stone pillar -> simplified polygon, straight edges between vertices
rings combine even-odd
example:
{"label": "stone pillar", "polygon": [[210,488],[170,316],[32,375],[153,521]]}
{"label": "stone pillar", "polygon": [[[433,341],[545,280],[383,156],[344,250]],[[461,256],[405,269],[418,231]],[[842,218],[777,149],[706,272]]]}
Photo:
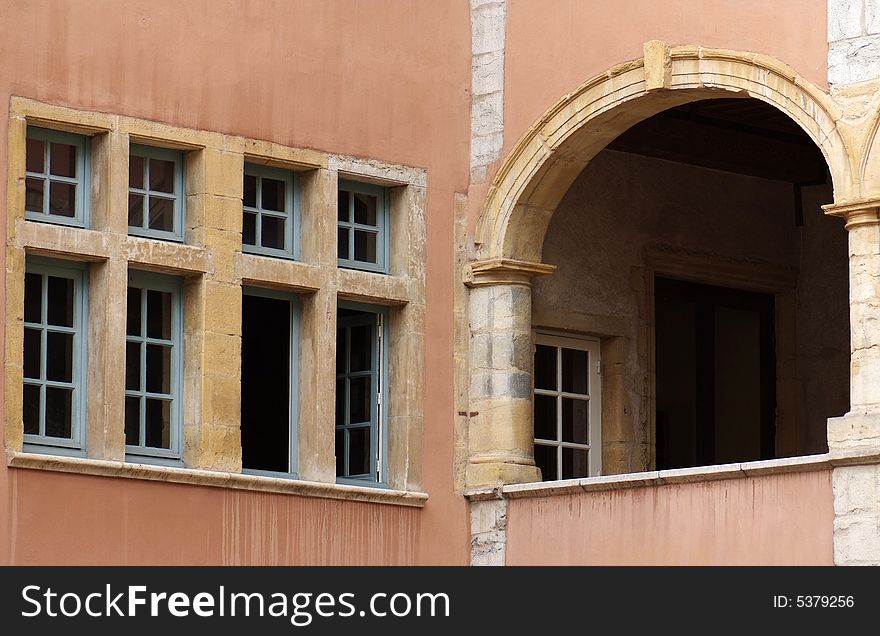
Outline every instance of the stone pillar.
{"label": "stone pillar", "polygon": [[536,481],[540,481],[540,473],[535,464],[532,401],[531,276],[554,271],[552,266],[499,259],[471,264],[466,271],[466,283],[471,287],[469,303],[470,341],[470,401],[466,481],[469,488]]}
{"label": "stone pillar", "polygon": [[836,565],[880,565],[880,465],[871,462],[871,457],[880,455],[880,199],[852,204],[825,206],[825,213],[845,217],[849,235],[850,306],[851,334],[851,407],[847,415],[828,420],[828,442],[830,454],[866,465],[842,465],[835,468],[832,477],[835,515],[834,526],[834,559]]}

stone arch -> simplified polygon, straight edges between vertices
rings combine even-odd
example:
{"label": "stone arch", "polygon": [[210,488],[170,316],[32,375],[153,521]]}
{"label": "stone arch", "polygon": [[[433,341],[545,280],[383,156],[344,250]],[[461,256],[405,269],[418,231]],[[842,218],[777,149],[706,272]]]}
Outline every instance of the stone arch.
{"label": "stone arch", "polygon": [[671,47],[661,41],[646,42],[643,58],[620,64],[592,78],[554,105],[526,132],[505,159],[493,181],[476,227],[477,261],[467,275],[471,282],[480,277],[489,282],[490,272],[520,270],[523,274],[548,272],[551,268],[540,265],[544,236],[557,204],[586,164],[618,135],[645,118],[672,107],[700,99],[737,96],[756,98],[781,110],[801,126],[823,153],[831,174],[836,201],[843,202],[858,196],[857,179],[861,167],[853,164],[853,156],[838,125],[843,113],[827,94],[797,75],[792,68],[766,55],[691,46]]}

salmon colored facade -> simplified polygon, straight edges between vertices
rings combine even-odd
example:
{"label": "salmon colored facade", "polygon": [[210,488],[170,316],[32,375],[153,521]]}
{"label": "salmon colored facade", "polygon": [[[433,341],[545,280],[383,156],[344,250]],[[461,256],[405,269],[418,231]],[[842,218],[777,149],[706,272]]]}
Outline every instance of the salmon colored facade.
{"label": "salmon colored facade", "polygon": [[[410,282],[399,302],[386,293],[378,304],[423,307],[423,348],[399,361],[406,374],[425,378],[415,411],[422,421],[399,462],[417,474],[379,497],[362,488],[348,491],[321,477],[314,488],[262,483],[259,476],[239,480],[240,464],[201,465],[136,472],[120,456],[90,456],[78,462],[29,458],[20,441],[9,442],[10,421],[20,417],[20,385],[10,381],[9,326],[15,322],[10,279],[21,285],[23,254],[69,254],[50,245],[35,221],[14,220],[0,259],[8,285],[0,300],[7,365],[2,378],[6,427],[0,434],[8,458],[0,464],[0,563],[15,565],[461,565],[499,562],[509,564],[821,564],[872,561],[836,536],[848,524],[873,523],[874,517],[845,518],[858,504],[846,501],[845,471],[877,468],[831,441],[831,452],[750,472],[744,461],[731,479],[708,470],[666,476],[648,461],[644,481],[622,486],[615,469],[560,486],[480,471],[522,441],[502,425],[519,417],[497,392],[482,399],[473,388],[484,367],[474,363],[476,291],[495,288],[463,274],[465,267],[498,257],[527,262],[514,253],[488,254],[489,213],[495,200],[514,202],[562,168],[542,164],[522,189],[508,189],[530,134],[540,128],[543,115],[593,78],[625,76],[616,66],[630,63],[652,83],[651,41],[663,42],[667,67],[675,69],[677,46],[760,54],[790,68],[791,87],[809,85],[808,95],[842,121],[848,107],[832,105],[828,77],[827,0],[658,1],[496,0],[296,0],[150,1],[0,0],[0,173],[0,202],[17,200],[9,185],[24,189],[22,174],[12,172],[23,159],[10,157],[21,122],[46,105],[112,122],[83,133],[117,135],[115,116],[223,137],[219,144],[239,143],[237,179],[250,141],[332,156],[314,169],[334,171],[333,156],[412,169],[424,175],[424,288]],[[837,175],[856,174],[833,168],[835,205],[853,205],[878,195],[863,169],[861,185],[846,186]],[[621,102],[571,135],[624,119],[633,123],[663,109],[636,113]],[[681,100],[662,78],[643,101],[669,89],[671,107],[709,94]],[[484,428],[475,418],[493,405],[500,418]],[[198,152],[183,131],[177,143],[188,152]],[[203,272],[209,274],[221,258],[212,251]],[[863,156],[845,133],[850,158]],[[526,289],[534,270],[510,286]],[[324,387],[325,408],[333,404],[332,387]],[[4,203],[4,217],[24,216]],[[859,457],[874,457],[874,442]],[[89,383],[102,372],[90,368]],[[855,405],[855,414],[874,413]]]}

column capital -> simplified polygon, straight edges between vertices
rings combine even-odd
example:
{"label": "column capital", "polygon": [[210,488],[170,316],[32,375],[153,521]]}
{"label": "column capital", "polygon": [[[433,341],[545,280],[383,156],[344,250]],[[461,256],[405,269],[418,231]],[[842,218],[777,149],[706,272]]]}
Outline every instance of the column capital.
{"label": "column capital", "polygon": [[553,273],[556,269],[555,265],[501,258],[490,259],[472,262],[465,265],[463,276],[464,283],[469,287],[476,287],[496,285],[519,285],[530,286],[532,277],[536,275],[544,275]]}
{"label": "column capital", "polygon": [[828,204],[821,207],[827,215],[840,217],[845,219],[847,229],[868,225],[880,225],[880,198],[873,198],[849,202]]}

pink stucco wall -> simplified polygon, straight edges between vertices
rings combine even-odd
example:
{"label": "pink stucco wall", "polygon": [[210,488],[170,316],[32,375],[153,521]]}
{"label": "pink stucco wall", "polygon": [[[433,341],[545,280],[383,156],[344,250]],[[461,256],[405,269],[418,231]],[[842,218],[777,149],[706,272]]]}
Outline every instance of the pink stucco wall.
{"label": "pink stucco wall", "polygon": [[536,499],[513,499],[508,506],[507,565],[832,565],[833,503],[829,470],[585,493]]}

